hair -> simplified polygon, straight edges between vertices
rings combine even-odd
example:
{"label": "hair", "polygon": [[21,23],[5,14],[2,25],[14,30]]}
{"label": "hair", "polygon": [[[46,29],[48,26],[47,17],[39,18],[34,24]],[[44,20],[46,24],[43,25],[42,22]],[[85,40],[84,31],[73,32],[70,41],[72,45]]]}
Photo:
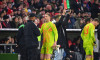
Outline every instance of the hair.
{"label": "hair", "polygon": [[46,13],[46,15],[51,16],[50,13]]}
{"label": "hair", "polygon": [[94,18],[93,22],[94,21],[100,22],[98,18]]}

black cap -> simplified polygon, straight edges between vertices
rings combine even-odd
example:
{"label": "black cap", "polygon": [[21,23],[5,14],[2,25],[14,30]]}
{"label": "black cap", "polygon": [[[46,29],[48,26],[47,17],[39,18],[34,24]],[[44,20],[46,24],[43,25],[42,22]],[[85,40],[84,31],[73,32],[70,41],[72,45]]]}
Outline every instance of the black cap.
{"label": "black cap", "polygon": [[34,13],[30,13],[29,17],[37,17]]}
{"label": "black cap", "polygon": [[4,15],[3,18],[4,19],[8,19],[10,17],[8,15]]}

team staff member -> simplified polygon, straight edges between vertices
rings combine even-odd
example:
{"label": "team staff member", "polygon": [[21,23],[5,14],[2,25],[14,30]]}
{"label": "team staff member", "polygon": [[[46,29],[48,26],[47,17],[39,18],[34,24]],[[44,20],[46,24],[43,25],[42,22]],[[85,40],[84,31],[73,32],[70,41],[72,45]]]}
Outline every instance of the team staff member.
{"label": "team staff member", "polygon": [[55,24],[54,25],[51,21],[50,23],[50,14],[48,13],[46,13],[45,16],[46,23],[43,24],[41,28],[41,32],[40,30],[41,34],[43,33],[43,42],[41,50],[41,58],[40,56],[41,60],[50,60],[51,55],[53,51],[53,47],[56,47],[58,36],[58,34]]}
{"label": "team staff member", "polygon": [[38,48],[37,50],[38,45],[38,41],[37,36],[41,35],[40,34],[40,32],[36,25],[34,23],[36,17],[35,14],[31,13],[29,16],[29,20],[28,21],[25,25],[23,31],[24,29],[23,33],[24,37],[23,43],[25,44],[23,48],[23,49],[22,53],[23,51],[22,56],[22,60],[37,60],[38,52]]}
{"label": "team staff member", "polygon": [[97,18],[95,18],[92,22],[86,25],[82,31],[81,35],[83,42],[83,47],[86,53],[86,60],[93,60],[93,47],[95,44],[95,35],[94,37],[95,28],[98,24],[99,26],[99,19]]}

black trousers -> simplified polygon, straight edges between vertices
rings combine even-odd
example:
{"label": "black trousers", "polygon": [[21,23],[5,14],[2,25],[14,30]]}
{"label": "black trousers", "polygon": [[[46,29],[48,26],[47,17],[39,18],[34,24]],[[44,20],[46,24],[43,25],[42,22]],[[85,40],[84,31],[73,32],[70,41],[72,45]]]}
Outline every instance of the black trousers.
{"label": "black trousers", "polygon": [[37,48],[31,47],[27,47],[29,48],[22,48],[21,53],[21,60],[37,60],[38,55],[39,51]]}

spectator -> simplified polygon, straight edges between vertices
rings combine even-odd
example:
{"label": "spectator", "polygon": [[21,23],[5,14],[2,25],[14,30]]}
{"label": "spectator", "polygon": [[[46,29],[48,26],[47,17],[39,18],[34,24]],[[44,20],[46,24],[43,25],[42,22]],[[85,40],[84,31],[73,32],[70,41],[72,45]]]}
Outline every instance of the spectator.
{"label": "spectator", "polygon": [[22,23],[23,24],[22,18],[20,16],[18,17],[19,23],[19,27]]}
{"label": "spectator", "polygon": [[88,12],[88,18],[91,18],[91,12]]}
{"label": "spectator", "polygon": [[75,23],[74,28],[77,29],[81,29],[82,23],[83,25],[83,21],[80,17]]}
{"label": "spectator", "polygon": [[19,26],[19,21],[17,16],[15,17],[14,17],[12,22],[11,23],[12,28],[18,28]]}
{"label": "spectator", "polygon": [[10,16],[7,15],[3,16],[3,19],[6,21],[2,22],[2,27],[5,28],[11,28],[11,23],[9,19],[9,17]]}
{"label": "spectator", "polygon": [[14,9],[13,11],[13,15],[16,16],[17,16],[17,9]]}
{"label": "spectator", "polygon": [[11,9],[12,8],[12,4],[9,2],[7,6],[8,9]]}
{"label": "spectator", "polygon": [[42,2],[39,0],[34,0],[34,5],[33,3],[34,8],[39,9],[42,7]]}
{"label": "spectator", "polygon": [[2,29],[2,25],[1,16],[0,19],[0,29]]}
{"label": "spectator", "polygon": [[1,21],[5,21],[3,19],[4,14],[5,15],[3,11],[1,12],[0,13]]}
{"label": "spectator", "polygon": [[89,12],[89,9],[87,7],[87,2],[84,2],[83,7],[83,12]]}
{"label": "spectator", "polygon": [[[6,37],[5,45],[6,44],[12,44],[13,42],[13,41],[11,37],[12,36],[10,36]],[[6,49],[6,53],[10,53],[10,51],[11,47],[9,46],[5,46],[7,47],[3,47]]]}
{"label": "spectator", "polygon": [[18,9],[17,14],[18,16],[22,16],[21,12],[22,11]]}
{"label": "spectator", "polygon": [[23,24],[26,24],[28,19],[27,16],[25,16],[21,19],[23,20]]}
{"label": "spectator", "polygon": [[13,10],[9,9],[8,8],[7,15],[9,15],[9,20],[12,21],[12,19],[14,16],[13,17],[14,13],[13,15]]}
{"label": "spectator", "polygon": [[42,24],[45,23],[45,18],[42,16],[40,19],[39,28],[41,28]]}
{"label": "spectator", "polygon": [[52,12],[52,8],[51,5],[47,5],[46,8],[46,12],[52,13],[50,12]]}
{"label": "spectator", "polygon": [[91,15],[93,16],[91,16],[93,19],[98,17],[98,14],[100,9],[99,8],[98,0],[95,0],[93,4],[92,3],[91,11]]}

